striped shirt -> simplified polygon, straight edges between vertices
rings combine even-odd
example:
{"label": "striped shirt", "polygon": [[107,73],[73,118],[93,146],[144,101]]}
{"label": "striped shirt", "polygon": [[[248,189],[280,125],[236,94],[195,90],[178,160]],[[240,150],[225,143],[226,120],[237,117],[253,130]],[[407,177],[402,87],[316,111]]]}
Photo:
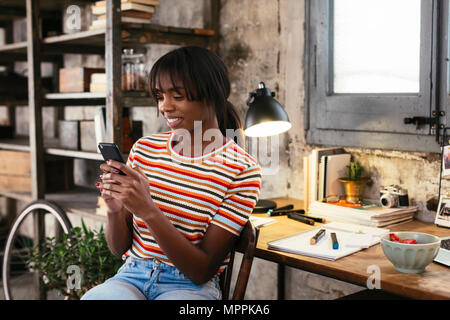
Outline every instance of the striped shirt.
{"label": "striped shirt", "polygon": [[[150,190],[153,201],[181,234],[194,244],[201,242],[209,225],[214,224],[238,236],[248,220],[259,197],[261,185],[261,169],[256,160],[231,139],[227,137],[227,142],[220,148],[200,157],[188,157],[178,154],[173,147],[173,141],[174,135],[169,131],[148,136],[140,139],[134,144],[129,156],[127,163],[130,167],[140,167],[148,177]],[[132,245],[125,255],[143,259],[156,258],[168,264],[173,265],[161,249],[142,219],[133,215],[133,238]],[[219,274],[224,270],[229,260],[228,256],[219,268]]]}

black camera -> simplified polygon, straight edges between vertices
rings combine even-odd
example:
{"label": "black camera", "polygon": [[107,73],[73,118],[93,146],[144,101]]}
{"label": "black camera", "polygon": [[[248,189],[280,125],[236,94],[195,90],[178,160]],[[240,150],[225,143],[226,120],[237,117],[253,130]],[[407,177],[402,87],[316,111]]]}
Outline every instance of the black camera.
{"label": "black camera", "polygon": [[403,206],[409,206],[409,200],[407,190],[395,185],[385,187],[381,187],[380,192],[380,202],[382,206],[387,208]]}

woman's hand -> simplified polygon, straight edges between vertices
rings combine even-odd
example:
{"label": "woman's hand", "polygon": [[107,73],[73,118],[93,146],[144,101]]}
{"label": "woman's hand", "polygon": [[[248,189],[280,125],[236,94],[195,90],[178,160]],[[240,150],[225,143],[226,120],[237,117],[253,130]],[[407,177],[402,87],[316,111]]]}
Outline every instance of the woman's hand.
{"label": "woman's hand", "polygon": [[[144,220],[153,210],[156,206],[152,200],[149,188],[149,182],[147,176],[139,167],[131,168],[124,164],[110,159],[106,164],[102,164],[101,168],[105,172],[102,177],[102,182],[97,185],[98,188],[103,189],[102,196],[106,201],[106,197],[116,204],[122,203],[124,207],[137,216]],[[118,170],[122,171],[126,175],[119,175]]]}
{"label": "woman's hand", "polygon": [[102,175],[100,175],[100,180],[101,178],[102,182],[103,183],[97,182],[96,186],[101,192],[101,197],[103,198],[108,209],[108,212],[113,213],[119,213],[123,208],[124,207],[123,202],[103,192],[102,184],[114,183],[114,181],[107,178],[107,174],[110,173],[115,172],[115,169],[103,163],[99,166],[102,171]]}

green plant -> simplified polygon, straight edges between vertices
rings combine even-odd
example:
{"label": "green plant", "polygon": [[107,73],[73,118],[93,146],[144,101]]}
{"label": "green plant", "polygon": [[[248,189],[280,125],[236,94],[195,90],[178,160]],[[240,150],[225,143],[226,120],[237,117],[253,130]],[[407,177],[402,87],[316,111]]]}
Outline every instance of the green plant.
{"label": "green plant", "polygon": [[[29,263],[30,270],[38,271],[42,277],[44,285],[47,289],[57,289],[62,295],[67,296],[71,299],[78,299],[91,288],[102,283],[107,279],[113,276],[121,265],[123,261],[113,255],[110,251],[107,244],[104,232],[102,226],[98,232],[87,229],[82,219],[82,228],[78,227],[73,228],[71,234],[63,234],[60,238],[51,237],[45,239],[44,243],[39,246],[32,247]],[[67,284],[70,274],[68,274],[69,266],[75,266],[79,268],[81,279],[80,288],[70,289]]]}
{"label": "green plant", "polygon": [[346,166],[348,175],[348,179],[351,181],[357,181],[361,179],[362,173],[364,169],[360,166],[359,162],[355,161],[357,162],[350,162],[350,164]]}

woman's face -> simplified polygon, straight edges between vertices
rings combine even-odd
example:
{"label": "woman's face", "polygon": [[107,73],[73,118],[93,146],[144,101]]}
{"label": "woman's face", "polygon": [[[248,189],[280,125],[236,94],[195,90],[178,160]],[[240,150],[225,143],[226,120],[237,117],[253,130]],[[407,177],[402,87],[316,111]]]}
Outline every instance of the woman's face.
{"label": "woman's face", "polygon": [[[158,108],[160,112],[164,117],[168,126],[173,130],[184,129],[189,131],[192,135],[194,132],[194,121],[201,121],[202,131],[212,128],[218,128],[216,117],[214,113],[207,106],[205,102],[195,101],[190,101],[187,99],[185,90],[183,87],[181,82],[177,81],[172,82],[169,76],[161,75],[161,88],[156,88],[157,92],[156,96]],[[198,126],[198,122],[195,124]]]}

